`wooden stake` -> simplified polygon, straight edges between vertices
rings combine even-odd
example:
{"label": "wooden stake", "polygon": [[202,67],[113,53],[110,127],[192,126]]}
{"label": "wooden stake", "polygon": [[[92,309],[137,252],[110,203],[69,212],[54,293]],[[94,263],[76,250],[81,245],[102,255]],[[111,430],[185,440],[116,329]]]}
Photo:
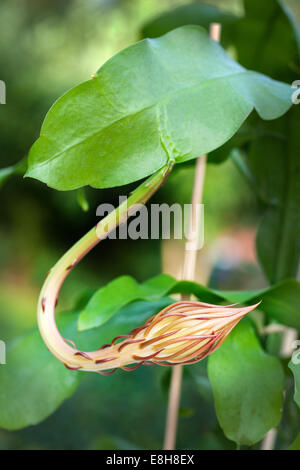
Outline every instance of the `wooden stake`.
{"label": "wooden stake", "polygon": [[[191,217],[189,223],[189,233],[188,240],[185,247],[183,274],[183,279],[193,281],[194,279],[197,254],[197,249],[189,249],[190,245],[191,235],[195,233],[196,243],[199,236],[200,216],[200,211],[197,210],[197,204],[201,204],[203,191],[206,163],[206,154],[197,159],[195,171],[192,198],[192,203]],[[164,450],[173,450],[176,444],[176,440],[178,417],[178,413],[180,400],[182,379],[183,367],[182,365],[172,367],[172,372],[169,397],[164,443]],[[221,25],[218,23],[212,23],[210,26],[210,37],[219,43],[221,31]]]}

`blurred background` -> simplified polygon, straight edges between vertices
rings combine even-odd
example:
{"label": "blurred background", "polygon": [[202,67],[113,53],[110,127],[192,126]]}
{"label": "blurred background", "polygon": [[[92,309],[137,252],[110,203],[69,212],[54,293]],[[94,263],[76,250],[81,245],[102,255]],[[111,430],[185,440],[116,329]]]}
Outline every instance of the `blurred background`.
{"label": "blurred background", "polygon": [[[6,105],[0,105],[0,168],[12,165],[23,158],[38,135],[43,118],[54,100],[70,88],[87,79],[110,57],[124,47],[140,39],[140,31],[143,24],[163,11],[189,2],[166,0],[0,0],[0,79],[6,83]],[[90,208],[85,212],[80,203],[82,194],[77,191],[57,192],[34,180],[15,177],[5,182],[0,192],[0,339],[8,342],[36,325],[36,302],[46,273],[69,247],[97,222],[96,208],[102,201],[117,204],[119,194],[126,195],[134,186],[102,190],[86,189],[85,194]],[[74,396],[60,407],[58,411],[39,425],[14,432],[0,430],[0,449],[113,449],[160,448],[162,444],[169,374],[163,367],[141,368],[130,374],[119,372],[108,378],[87,374]],[[224,165],[208,165],[204,192],[205,214],[205,244],[197,262],[197,280],[216,288],[231,289],[255,289],[265,286],[265,281],[255,257],[255,234],[261,213],[252,193],[232,162],[228,160]],[[73,272],[63,288],[59,307],[60,311],[71,309],[78,300],[119,275],[128,274],[142,281],[163,271],[179,277],[183,258],[183,245],[181,241],[131,240],[107,240],[93,251]],[[218,426],[212,402],[205,400],[210,393],[208,380],[190,365],[184,385],[178,442],[178,448],[230,448],[231,444],[223,437]],[[193,165],[188,165],[174,173],[151,202],[190,203],[193,178]],[[242,6],[238,0],[205,1],[240,14]]]}

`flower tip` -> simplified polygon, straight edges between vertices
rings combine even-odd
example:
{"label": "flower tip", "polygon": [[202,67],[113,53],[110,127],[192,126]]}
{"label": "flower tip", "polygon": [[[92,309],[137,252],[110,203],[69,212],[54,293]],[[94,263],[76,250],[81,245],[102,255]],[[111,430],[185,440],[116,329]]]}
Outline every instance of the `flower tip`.
{"label": "flower tip", "polygon": [[245,316],[248,312],[249,313],[254,310],[259,306],[262,301],[259,301],[258,303],[248,306],[242,308],[244,314]]}

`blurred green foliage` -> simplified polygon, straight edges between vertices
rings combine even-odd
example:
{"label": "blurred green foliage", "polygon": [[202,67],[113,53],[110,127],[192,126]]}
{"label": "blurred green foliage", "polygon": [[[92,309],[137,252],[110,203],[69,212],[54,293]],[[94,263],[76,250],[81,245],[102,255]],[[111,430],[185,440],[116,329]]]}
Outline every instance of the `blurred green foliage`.
{"label": "blurred green foliage", "polygon": [[[0,78],[7,84],[7,105],[0,105],[0,168],[13,165],[26,156],[30,146],[37,137],[46,112],[57,97],[95,72],[103,62],[120,49],[137,40],[142,25],[155,15],[177,5],[184,5],[187,1],[159,0],[2,0],[0,4]],[[0,338],[6,340],[13,339],[36,324],[36,300],[45,274],[67,248],[96,222],[95,212],[97,205],[103,202],[118,203],[119,190],[86,190],[86,196],[91,208],[85,214],[79,206],[77,192],[56,192],[35,181],[17,177],[7,180],[0,192],[1,215],[0,226]],[[0,448],[75,448],[106,448],[108,441],[117,448],[127,447],[129,442],[133,448],[160,448],[162,440],[162,424],[165,414],[165,403],[162,399],[161,384],[166,371],[159,367],[139,368],[135,373],[117,372],[115,376],[103,378],[93,374],[84,377],[83,386],[49,418],[37,426],[14,432],[0,430]],[[160,272],[160,245],[158,241],[125,241],[106,241],[106,248],[98,247],[72,274],[63,290],[59,305],[60,311],[72,308],[75,302],[118,275],[129,274],[141,281]],[[207,245],[228,226],[254,225],[259,215],[254,207],[254,198],[231,161],[221,166],[208,166],[204,195],[206,206],[205,220]],[[199,398],[198,383],[205,383],[205,372],[190,366],[199,376],[197,384],[189,375],[185,381],[182,408],[194,411],[180,418],[179,448],[228,448],[232,446],[220,432],[212,403]],[[194,166],[189,165],[174,174],[152,202],[190,202]],[[213,2],[237,13],[241,12],[240,1],[217,1]],[[122,188],[122,194],[127,194],[133,187]]]}

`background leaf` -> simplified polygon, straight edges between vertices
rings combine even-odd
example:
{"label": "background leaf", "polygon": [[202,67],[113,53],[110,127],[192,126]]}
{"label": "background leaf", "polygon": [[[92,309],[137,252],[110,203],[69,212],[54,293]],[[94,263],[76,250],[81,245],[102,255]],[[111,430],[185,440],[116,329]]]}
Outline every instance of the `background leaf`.
{"label": "background leaf", "polygon": [[246,67],[250,68],[285,81],[289,81],[291,72],[295,64],[295,41],[294,32],[291,27],[290,20],[281,6],[285,3],[275,0],[266,0],[262,2],[259,0],[243,0],[245,13],[244,17],[234,24],[231,29],[231,40],[237,52],[238,61]]}
{"label": "background leaf", "polygon": [[[269,204],[265,213],[257,235],[257,250],[260,261],[270,282],[274,283],[291,276],[296,276],[299,263],[300,251],[300,217],[299,213],[300,197],[300,188],[298,183],[300,176],[300,161],[299,157],[300,145],[298,137],[298,131],[300,123],[300,108],[294,107],[287,117],[276,122],[273,131],[277,129],[280,133],[278,138],[266,136],[260,137],[252,145],[248,158],[248,164],[257,181],[260,188],[269,200]],[[267,170],[272,164],[272,172]]]}
{"label": "background leaf", "polygon": [[[0,367],[0,427],[12,430],[39,423],[60,406],[62,402],[73,394],[79,384],[80,376],[77,372],[73,373],[65,368],[47,349],[38,331],[36,330],[25,335],[9,348],[7,352],[7,364]],[[74,316],[70,315],[63,319],[62,325],[67,336],[71,333],[67,325],[70,320],[74,321]]]}
{"label": "background leaf", "polygon": [[300,329],[300,313],[299,309],[300,299],[300,283],[293,279],[287,280],[265,289],[253,291],[229,291],[213,290],[195,282],[187,281],[177,281],[172,276],[161,274],[139,285],[131,276],[122,276],[96,291],[80,314],[78,326],[81,331],[100,326],[117,313],[119,309],[129,304],[135,300],[157,300],[167,295],[178,294],[184,294],[193,295],[203,302],[220,304],[226,302],[253,304],[262,301],[258,308],[270,317],[287,326]]}
{"label": "background leaf", "polygon": [[279,360],[266,354],[260,345],[250,321],[245,319],[233,330],[224,343],[214,354],[209,357],[208,366],[208,374],[214,390],[215,404],[219,422],[226,436],[240,445],[251,445],[261,440],[268,430],[277,425],[280,420],[284,382],[284,374]]}
{"label": "background leaf", "polygon": [[267,314],[270,319],[275,319],[280,323],[300,331],[300,312],[299,308],[300,296],[300,283],[293,279],[288,279],[268,288],[258,291],[241,291],[233,292],[219,291],[228,301],[246,303],[248,304],[262,301],[258,308],[262,311]]}
{"label": "background leaf", "polygon": [[84,330],[96,327],[103,324],[116,313],[119,309],[132,302],[139,299],[150,300],[158,299],[165,296],[169,292],[171,287],[176,284],[176,280],[170,276],[166,275],[159,275],[142,284],[138,284],[135,279],[129,276],[122,276],[114,280],[107,285],[99,289],[92,297],[81,314],[78,323],[79,330]]}
{"label": "background leaf", "polygon": [[[209,156],[210,162],[222,162],[227,156],[232,156],[239,169],[254,190],[264,210],[264,214],[257,235],[257,249],[259,260],[270,283],[273,284],[289,277],[296,277],[300,256],[300,220],[298,207],[300,202],[300,188],[298,182],[300,174],[298,129],[300,124],[300,106],[294,106],[287,114],[273,123],[264,122],[253,116],[227,144]],[[277,79],[285,80],[291,83],[298,78],[300,69],[299,52],[300,23],[295,14],[294,2],[266,0],[262,6],[260,0],[245,0],[245,17],[234,24],[232,28],[232,40],[237,52],[238,60],[246,67],[256,69]],[[235,147],[243,150],[238,153],[231,152]]]}
{"label": "background leaf", "polygon": [[297,437],[293,442],[289,448],[289,450],[300,450],[300,432]]}
{"label": "background leaf", "polygon": [[168,294],[176,293],[187,294],[192,294],[206,302],[222,302],[224,298],[221,293],[217,293],[195,282],[185,281],[177,281],[171,276],[164,274],[160,274],[139,285],[131,276],[122,276],[114,280],[106,286],[102,287],[93,295],[80,315],[78,324],[79,330],[84,330],[100,326],[117,313],[119,309],[135,300],[152,300],[159,299]]}
{"label": "background leaf", "polygon": [[263,119],[274,119],[285,113],[290,106],[291,89],[286,85],[245,69],[232,60],[218,44],[210,39],[204,29],[196,26],[183,26],[158,39],[143,40],[121,51],[100,68],[95,79],[85,82],[71,90],[56,102],[48,113],[41,129],[41,136],[31,149],[29,156],[29,165],[26,176],[34,177],[57,189],[70,190],[89,184],[94,187],[101,188],[127,184],[147,176],[160,168],[170,159],[179,163],[195,158],[220,146],[234,134],[254,107]]}
{"label": "background leaf", "polygon": [[27,158],[25,158],[21,160],[21,161],[14,165],[9,167],[3,168],[0,169],[0,188],[2,187],[7,180],[11,177],[15,175],[22,175],[25,173],[27,166]]}
{"label": "background leaf", "polygon": [[216,22],[222,24],[222,30],[221,43],[226,45],[230,36],[230,32],[234,23],[239,19],[239,17],[218,8],[218,7],[204,3],[191,3],[193,4],[182,5],[155,18],[143,26],[141,34],[144,38],[153,38],[161,36],[176,28],[186,25],[197,25],[202,26],[208,29],[211,23]]}
{"label": "background leaf", "polygon": [[285,13],[290,22],[290,23],[293,28],[298,47],[299,55],[300,53],[300,6],[298,0],[278,0],[279,3],[281,7]]}
{"label": "background leaf", "polygon": [[[299,363],[295,363],[292,359],[289,363],[289,367],[293,374],[295,383],[295,388],[294,399],[296,403],[300,406],[300,365]],[[297,354],[296,352],[296,355],[298,355],[297,359],[299,360],[299,353]]]}

